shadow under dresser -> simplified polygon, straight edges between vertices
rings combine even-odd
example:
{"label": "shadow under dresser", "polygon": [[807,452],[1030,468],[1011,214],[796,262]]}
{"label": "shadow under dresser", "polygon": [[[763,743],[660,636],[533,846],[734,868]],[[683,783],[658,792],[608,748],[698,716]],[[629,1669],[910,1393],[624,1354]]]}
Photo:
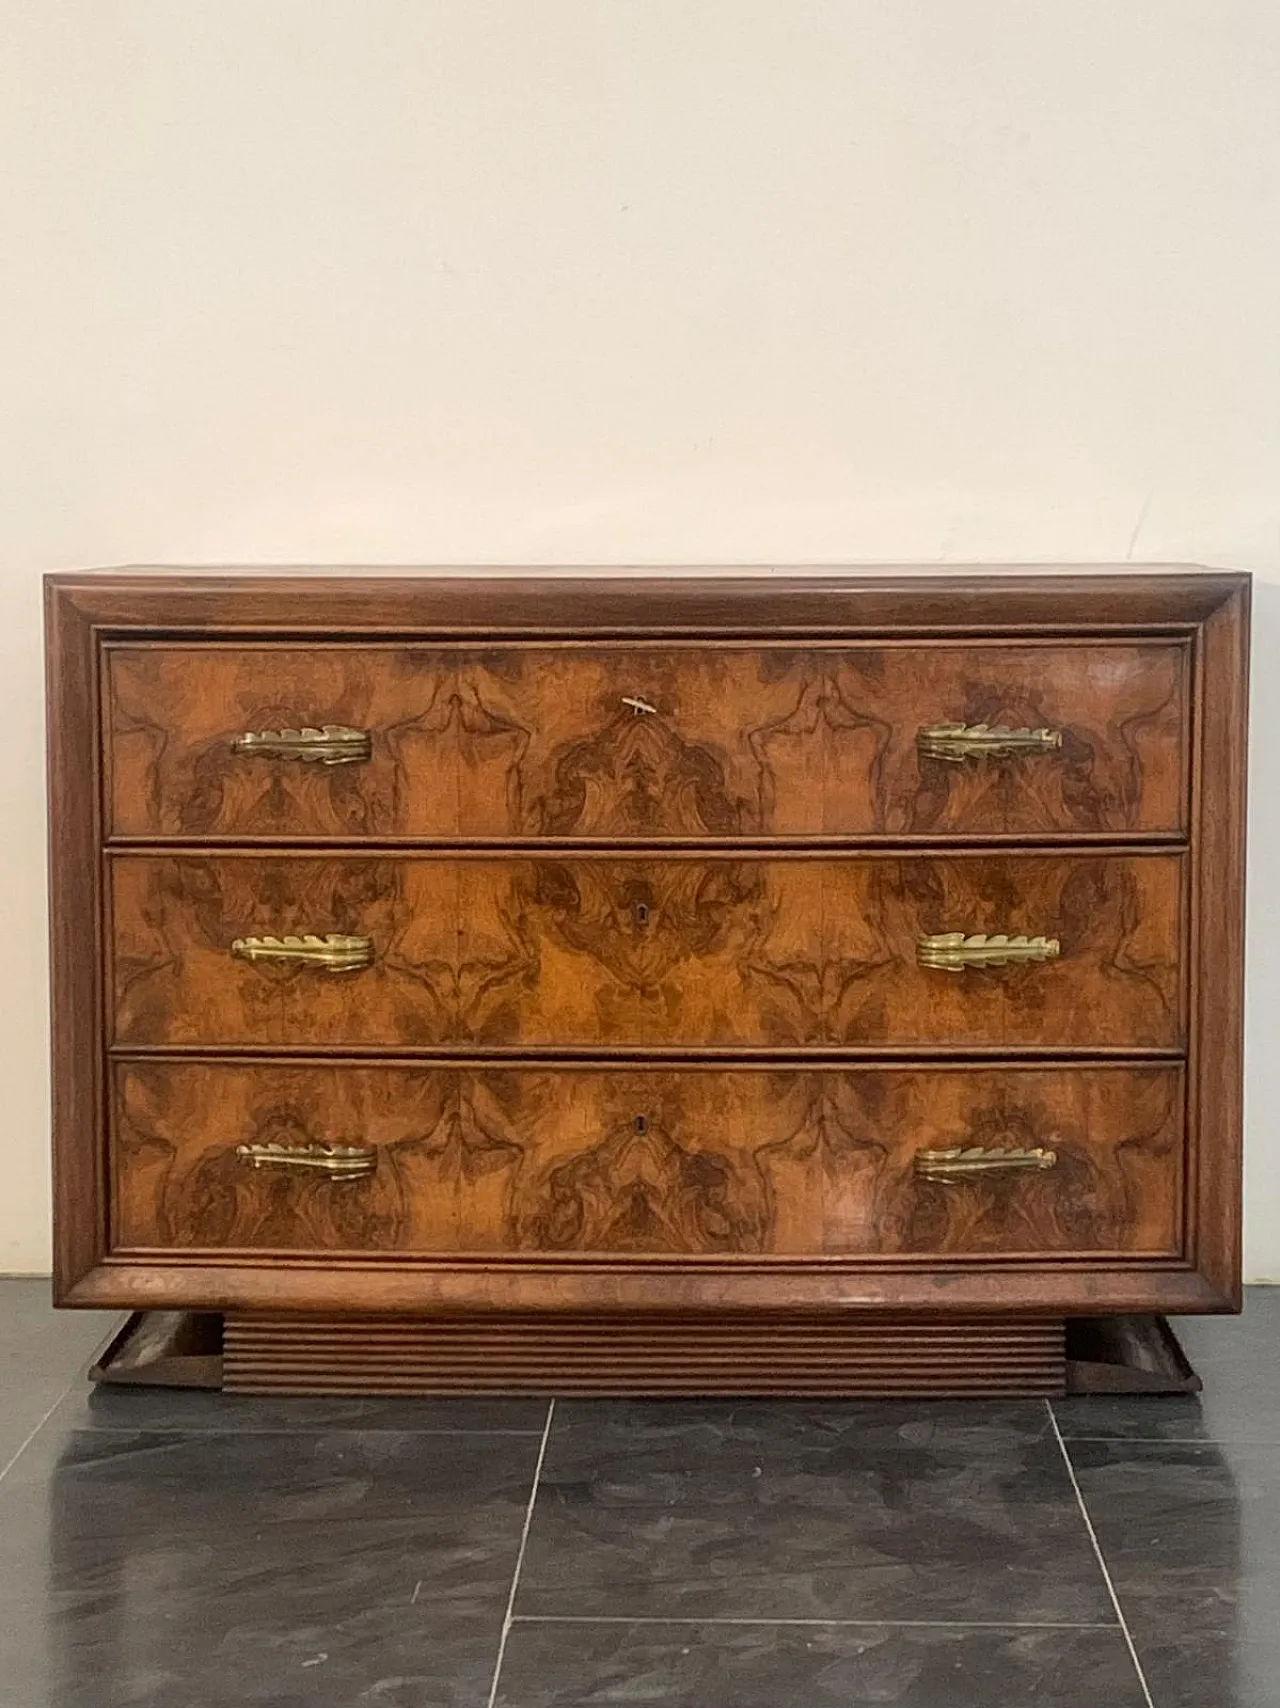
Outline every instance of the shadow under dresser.
{"label": "shadow under dresser", "polygon": [[225,1387],[248,1392],[1053,1393],[1063,1386],[1067,1317],[1234,1310],[1239,1302],[1242,915],[1248,576],[1184,572],[591,577],[107,572],[48,578],[57,1299],[65,1305],[222,1313]]}

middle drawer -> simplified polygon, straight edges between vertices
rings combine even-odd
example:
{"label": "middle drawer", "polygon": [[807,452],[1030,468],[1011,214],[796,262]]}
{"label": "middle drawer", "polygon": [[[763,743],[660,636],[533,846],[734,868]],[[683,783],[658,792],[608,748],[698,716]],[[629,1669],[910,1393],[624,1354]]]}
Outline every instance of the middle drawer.
{"label": "middle drawer", "polygon": [[575,859],[116,854],[110,861],[112,1041],[134,1047],[637,1049],[940,1049],[1183,1048],[1185,1034],[1183,860],[1178,854],[1080,854],[741,858]]}

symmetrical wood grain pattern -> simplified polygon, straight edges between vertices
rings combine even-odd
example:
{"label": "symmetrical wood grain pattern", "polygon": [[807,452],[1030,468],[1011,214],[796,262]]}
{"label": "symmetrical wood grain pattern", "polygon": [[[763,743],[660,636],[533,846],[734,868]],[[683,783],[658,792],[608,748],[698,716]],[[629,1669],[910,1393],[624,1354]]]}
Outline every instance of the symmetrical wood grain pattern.
{"label": "symmetrical wood grain pattern", "polygon": [[489,1391],[548,1394],[844,1395],[851,1397],[1058,1395],[1066,1386],[1065,1338],[1061,1319],[912,1316],[899,1313],[764,1313],[728,1315],[611,1312],[604,1309],[590,1313],[535,1314],[503,1313],[366,1320],[229,1313],[224,1326],[223,1390],[243,1395],[460,1394]]}
{"label": "symmetrical wood grain pattern", "polygon": [[[119,1044],[352,1045],[426,1047],[457,1039],[460,930],[458,869],[452,862],[363,858],[234,858],[207,856],[122,856],[112,859],[114,1035]],[[332,974],[307,966],[245,962],[229,953],[235,938],[309,933],[347,933],[372,940],[373,964],[360,972]]]}
{"label": "symmetrical wood grain pattern", "polygon": [[[117,836],[589,838],[1178,832],[1186,825],[1187,648],[1171,642],[1140,645],[777,648],[712,647],[458,648],[116,648],[109,655],[107,702],[112,829]],[[1054,727],[1063,737],[1058,751],[955,764],[921,755],[920,728],[947,721]],[[239,734],[328,723],[369,732],[373,753],[368,763],[331,766],[238,753],[232,745]]]}
{"label": "symmetrical wood grain pattern", "polygon": [[[834,868],[824,896],[822,1014],[831,1042],[863,1049],[898,1041],[928,1048],[1180,1047],[1184,1040],[1181,929],[1183,862],[1172,855],[1135,857],[1016,856],[851,861]],[[915,947],[919,936],[953,932],[1045,935],[1060,940],[1060,956],[1052,961],[949,973],[916,964]]]}
{"label": "symmetrical wood grain pattern", "polygon": [[[796,1331],[870,1312],[886,1325],[885,1357],[906,1382],[920,1325],[981,1311],[992,1324],[1097,1311],[1225,1310],[1239,1301],[1241,887],[1248,578],[1199,573],[552,579],[158,575],[55,577],[49,584],[57,1296],[65,1303],[306,1314],[339,1369],[351,1338],[327,1317],[408,1319],[416,1369],[459,1371],[484,1348],[518,1381],[536,1357],[533,1324],[580,1346],[584,1387],[617,1323],[652,1384],[689,1378],[720,1323],[735,1348],[760,1324],[761,1365]],[[1054,935],[1058,959],[951,973],[915,964],[914,938],[947,930]],[[224,958],[226,938],[331,932],[370,937],[380,956],[354,974]],[[333,763],[233,751],[238,735],[308,725],[369,730]],[[368,1175],[251,1167],[240,1145],[370,1147]],[[957,758],[919,733],[934,724],[1047,729],[1052,737],[984,758]],[[919,1151],[1052,1152],[1052,1166],[941,1173]],[[832,1344],[830,1389],[856,1382],[872,1343]],[[443,1316],[475,1336],[464,1356],[411,1336]]]}
{"label": "symmetrical wood grain pattern", "polygon": [[[1184,1039],[1181,940],[1183,860],[1173,853],[1130,857],[1075,855],[949,858],[477,860],[118,856],[112,861],[115,1039],[122,1044],[571,1047],[1078,1047],[1181,1048]],[[917,965],[916,944],[923,934],[951,931],[1048,933],[1063,945],[1053,963],[984,969],[954,976]],[[374,964],[363,972],[335,976],[307,966],[245,963],[228,955],[237,938],[333,932],[368,937]]]}
{"label": "symmetrical wood grain pattern", "polygon": [[[757,1254],[861,1256],[1084,1253],[1176,1254],[1180,1224],[1182,1073],[1174,1064],[1139,1067],[722,1071],[274,1066],[155,1061],[116,1069],[114,1235],[119,1248],[628,1256]],[[1048,1171],[939,1182],[919,1176],[918,1153],[950,1147],[1052,1147],[1058,1162]],[[378,1165],[367,1179],[343,1180],[245,1166],[238,1146],[372,1145]]]}

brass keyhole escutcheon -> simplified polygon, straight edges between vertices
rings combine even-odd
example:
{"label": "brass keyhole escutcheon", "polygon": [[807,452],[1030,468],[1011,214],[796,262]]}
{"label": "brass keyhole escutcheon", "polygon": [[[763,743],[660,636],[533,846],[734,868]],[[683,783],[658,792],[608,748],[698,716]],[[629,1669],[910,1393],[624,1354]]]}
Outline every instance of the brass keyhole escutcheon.
{"label": "brass keyhole escutcheon", "polygon": [[637,925],[643,927],[649,923],[650,915],[649,905],[642,901],[638,901],[633,904],[633,916]]}
{"label": "brass keyhole escutcheon", "polygon": [[646,1133],[648,1129],[648,1120],[646,1116],[642,1114],[637,1114],[634,1118],[633,1124],[634,1130],[638,1135],[642,1135]]}

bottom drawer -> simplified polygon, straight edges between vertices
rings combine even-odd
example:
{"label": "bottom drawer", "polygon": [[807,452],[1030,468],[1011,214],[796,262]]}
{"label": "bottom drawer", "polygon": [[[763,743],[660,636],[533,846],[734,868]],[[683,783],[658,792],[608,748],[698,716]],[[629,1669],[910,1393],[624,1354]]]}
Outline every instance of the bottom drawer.
{"label": "bottom drawer", "polygon": [[1098,1255],[1171,1256],[1179,1250],[1182,1194],[1182,1068],[1176,1064],[1070,1066],[622,1068],[510,1065],[274,1065],[149,1059],[115,1064],[113,1092],[112,1249],[421,1255],[716,1256]]}

